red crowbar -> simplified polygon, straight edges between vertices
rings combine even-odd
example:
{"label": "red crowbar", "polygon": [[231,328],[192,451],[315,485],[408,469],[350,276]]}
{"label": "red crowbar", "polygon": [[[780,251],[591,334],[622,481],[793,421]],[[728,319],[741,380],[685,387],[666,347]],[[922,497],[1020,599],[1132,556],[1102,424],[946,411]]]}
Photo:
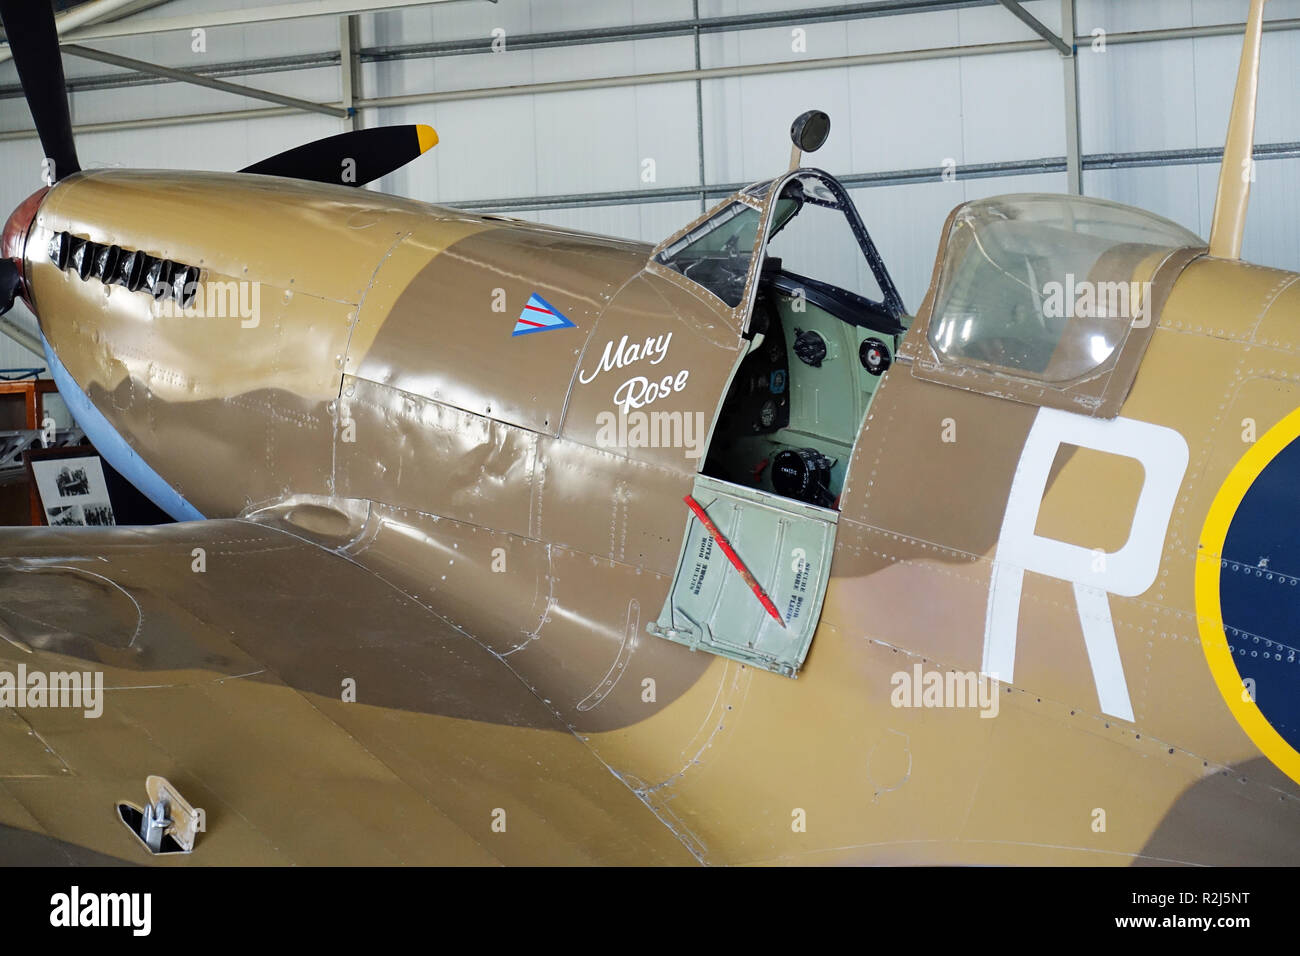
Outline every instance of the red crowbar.
{"label": "red crowbar", "polygon": [[683,500],[708,532],[769,614],[784,628],[784,623],[776,607],[754,576],[746,567],[737,553],[707,514],[704,508],[690,495],[686,495]]}

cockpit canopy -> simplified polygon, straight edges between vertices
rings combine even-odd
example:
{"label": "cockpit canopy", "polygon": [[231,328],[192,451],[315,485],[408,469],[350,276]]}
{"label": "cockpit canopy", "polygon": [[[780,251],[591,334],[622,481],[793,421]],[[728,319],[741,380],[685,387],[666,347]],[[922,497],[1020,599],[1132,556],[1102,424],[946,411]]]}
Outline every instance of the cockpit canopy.
{"label": "cockpit canopy", "polygon": [[1150,321],[1150,281],[1155,270],[1174,249],[1203,245],[1198,237],[1174,223],[1130,207],[1082,197],[1031,194],[980,200],[961,207],[952,219],[929,328],[929,343],[942,362],[977,362],[1018,376],[1054,383],[1069,383],[1098,369],[1118,350],[1132,325]]}
{"label": "cockpit canopy", "polygon": [[[957,208],[950,218],[941,245],[933,285],[919,316],[925,339],[915,341],[916,376],[1045,404],[1108,415],[1126,391],[1154,322],[1161,284],[1156,274],[1173,258],[1176,270],[1205,249],[1203,240],[1181,226],[1141,210],[1098,199],[1052,194],[1023,194],[973,201]],[[1115,378],[1108,373],[1125,364],[1125,375]]]}

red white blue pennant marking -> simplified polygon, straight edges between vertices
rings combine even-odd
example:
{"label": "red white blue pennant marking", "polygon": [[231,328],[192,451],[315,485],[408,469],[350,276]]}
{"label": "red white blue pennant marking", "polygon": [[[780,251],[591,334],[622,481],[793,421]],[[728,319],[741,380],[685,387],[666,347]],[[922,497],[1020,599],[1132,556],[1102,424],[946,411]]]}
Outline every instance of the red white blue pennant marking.
{"label": "red white blue pennant marking", "polygon": [[515,326],[511,337],[556,329],[576,326],[559,310],[534,293],[530,297]]}

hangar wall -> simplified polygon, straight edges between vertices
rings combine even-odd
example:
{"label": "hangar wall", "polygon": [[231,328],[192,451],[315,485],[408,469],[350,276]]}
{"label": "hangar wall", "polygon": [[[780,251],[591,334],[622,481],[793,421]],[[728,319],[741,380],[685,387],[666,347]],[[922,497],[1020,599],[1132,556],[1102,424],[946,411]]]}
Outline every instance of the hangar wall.
{"label": "hangar wall", "polygon": [[[929,278],[941,226],[951,207],[966,199],[1010,191],[1065,191],[1066,119],[1062,57],[997,2],[946,3],[950,9],[890,16],[861,16],[872,4],[828,0],[458,0],[405,10],[363,14],[359,19],[360,96],[367,99],[494,89],[460,99],[363,109],[362,126],[425,121],[438,129],[442,141],[430,155],[379,182],[378,188],[433,202],[487,209],[584,230],[658,241],[717,200],[720,186],[771,177],[787,165],[789,121],[805,108],[831,113],[834,132],[814,163],[844,178],[910,309],[918,306]],[[1083,192],[1152,209],[1206,236],[1241,42],[1240,34],[1081,46],[1078,62]],[[107,87],[94,79],[131,73],[66,55],[74,123],[80,126],[204,114],[184,124],[78,132],[82,165],[235,169],[295,144],[343,130],[342,121],[318,114],[277,112],[263,102],[172,82]],[[318,56],[340,49],[337,17],[208,29],[205,52],[195,53],[187,32],[101,39],[86,44],[149,62],[200,71],[215,65],[257,60],[257,71],[225,76],[229,80],[319,102],[340,101],[340,70]],[[1300,121],[1300,20],[1265,36],[1257,143],[1277,148],[1261,163],[1243,254],[1260,263],[1300,269]],[[1077,33],[1084,37],[1242,22],[1247,0],[1077,0]],[[0,70],[0,203],[9,210],[38,185],[41,152],[36,139],[12,134],[31,126],[10,62]],[[548,45],[540,35],[842,6],[853,17],[802,23],[797,12],[774,26],[709,32],[695,35],[653,36],[610,42]],[[552,92],[502,91],[492,88],[772,64],[754,74]],[[922,59],[805,69],[810,61],[918,49],[936,52]],[[1061,0],[1030,0],[1025,7],[1054,31],[1062,26]],[[903,185],[876,174],[941,168],[955,162],[958,179],[944,182],[935,172]],[[1017,41],[1028,49],[940,57],[940,49]],[[198,0],[175,0],[140,16],[176,16],[213,7]],[[456,41],[482,41],[502,29],[505,52],[455,52]],[[1270,22],[1300,19],[1300,0],[1272,0],[1265,12]],[[2,339],[0,368],[35,364],[28,352]],[[440,56],[415,56],[399,48],[438,43]],[[230,110],[256,112],[234,119],[205,115]],[[971,166],[992,166],[975,179]]]}

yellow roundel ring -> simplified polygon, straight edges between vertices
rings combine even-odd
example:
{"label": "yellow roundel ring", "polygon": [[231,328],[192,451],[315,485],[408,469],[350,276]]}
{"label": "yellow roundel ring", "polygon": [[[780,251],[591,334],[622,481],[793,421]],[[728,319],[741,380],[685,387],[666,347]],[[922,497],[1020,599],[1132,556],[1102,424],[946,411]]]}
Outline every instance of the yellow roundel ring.
{"label": "yellow roundel ring", "polygon": [[1220,586],[1223,550],[1229,528],[1240,504],[1258,477],[1277,455],[1300,436],[1300,409],[1296,409],[1259,439],[1233,468],[1212,503],[1200,536],[1195,576],[1195,600],[1201,644],[1216,684],[1233,716],[1259,750],[1294,781],[1300,784],[1300,754],[1269,722],[1245,688],[1229,647],[1222,612]]}

